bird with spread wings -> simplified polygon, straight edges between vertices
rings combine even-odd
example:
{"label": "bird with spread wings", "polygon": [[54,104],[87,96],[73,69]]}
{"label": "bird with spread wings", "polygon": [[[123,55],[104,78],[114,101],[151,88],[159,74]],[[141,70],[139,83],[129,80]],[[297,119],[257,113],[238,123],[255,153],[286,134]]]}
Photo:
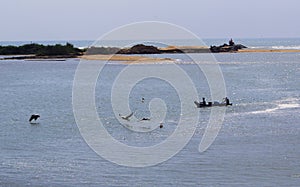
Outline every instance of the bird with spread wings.
{"label": "bird with spread wings", "polygon": [[119,114],[120,117],[125,120],[129,121],[129,119],[133,114],[133,112],[131,113],[130,114],[126,116]]}

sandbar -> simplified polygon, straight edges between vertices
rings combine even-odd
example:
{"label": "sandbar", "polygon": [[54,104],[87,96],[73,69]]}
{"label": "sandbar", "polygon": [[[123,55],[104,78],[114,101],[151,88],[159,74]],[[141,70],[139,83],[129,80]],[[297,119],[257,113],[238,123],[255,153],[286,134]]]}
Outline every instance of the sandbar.
{"label": "sandbar", "polygon": [[110,61],[122,61],[122,63],[128,64],[144,62],[143,63],[165,62],[166,61],[170,62],[174,60],[170,58],[159,58],[142,56],[116,55],[84,55],[79,58],[83,59],[88,60],[93,60]]}

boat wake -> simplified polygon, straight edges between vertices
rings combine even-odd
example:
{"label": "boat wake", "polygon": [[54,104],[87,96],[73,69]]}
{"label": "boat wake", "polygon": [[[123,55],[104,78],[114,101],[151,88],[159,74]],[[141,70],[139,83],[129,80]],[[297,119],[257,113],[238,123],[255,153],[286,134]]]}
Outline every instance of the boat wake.
{"label": "boat wake", "polygon": [[291,109],[296,108],[300,108],[299,100],[295,98],[287,98],[289,99],[280,100],[275,103],[276,105],[275,107],[262,110],[260,110],[249,112],[249,114],[259,114],[274,113],[280,111],[278,110]]}
{"label": "boat wake", "polygon": [[274,108],[270,108],[270,109],[255,111],[249,113],[254,114],[258,114],[269,113],[273,113],[277,111],[278,110],[286,109],[297,108],[300,106],[299,104],[295,104],[291,103],[292,104],[279,104]]}

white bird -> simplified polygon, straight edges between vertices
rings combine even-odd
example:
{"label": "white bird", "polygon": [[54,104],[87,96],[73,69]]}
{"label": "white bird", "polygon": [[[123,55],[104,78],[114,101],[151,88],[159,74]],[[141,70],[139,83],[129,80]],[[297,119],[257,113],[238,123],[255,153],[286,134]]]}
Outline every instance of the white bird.
{"label": "white bird", "polygon": [[120,113],[119,116],[123,119],[129,121],[129,119],[133,114],[133,112],[128,115],[126,116],[122,116]]}

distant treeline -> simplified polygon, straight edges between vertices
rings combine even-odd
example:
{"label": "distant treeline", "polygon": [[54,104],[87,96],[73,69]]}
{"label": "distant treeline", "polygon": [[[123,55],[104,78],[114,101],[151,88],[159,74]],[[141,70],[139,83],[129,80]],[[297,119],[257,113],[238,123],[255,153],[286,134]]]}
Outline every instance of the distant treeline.
{"label": "distant treeline", "polygon": [[66,43],[65,45],[58,44],[54,45],[43,45],[34,43],[32,44],[27,44],[20,46],[0,46],[0,55],[27,55],[46,56],[66,55],[73,55],[77,56],[82,54],[85,51],[75,47],[71,44],[70,43]]}

